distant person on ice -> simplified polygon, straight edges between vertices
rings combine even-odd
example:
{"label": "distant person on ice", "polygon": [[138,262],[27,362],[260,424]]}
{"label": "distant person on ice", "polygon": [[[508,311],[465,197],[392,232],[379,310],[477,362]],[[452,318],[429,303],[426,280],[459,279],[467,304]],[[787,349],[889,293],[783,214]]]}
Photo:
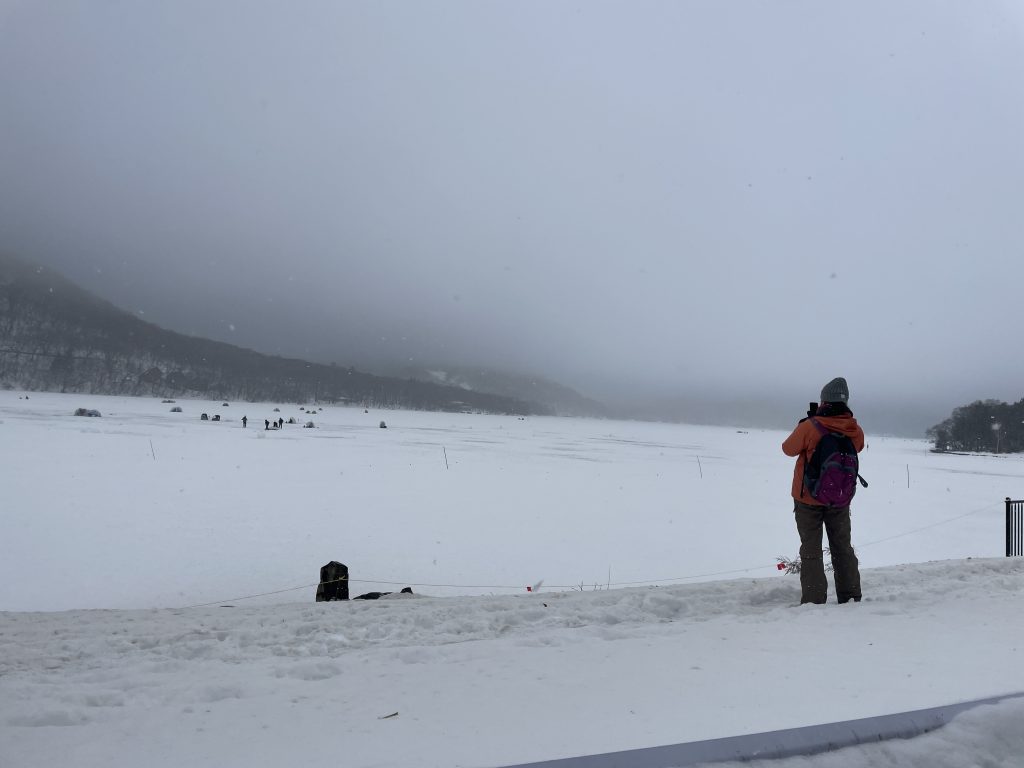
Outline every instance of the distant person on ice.
{"label": "distant person on ice", "polygon": [[[823,525],[828,538],[838,602],[860,601],[862,596],[858,561],[851,543],[850,499],[855,491],[858,477],[856,453],[864,449],[865,436],[848,406],[849,390],[845,378],[835,378],[822,388],[818,407],[812,407],[781,446],[787,456],[796,457],[792,486],[796,524],[801,539],[800,556],[801,603],[825,604],[828,586],[823,565],[822,534]],[[827,435],[828,439],[816,457],[815,450]],[[818,460],[824,463],[824,467],[816,466]],[[828,450],[829,457],[821,457]]]}
{"label": "distant person on ice", "polygon": [[265,419],[265,430],[269,430],[270,428],[270,423],[269,419]]}
{"label": "distant person on ice", "polygon": [[243,415],[242,420],[243,428],[246,428],[247,424],[247,417]]}

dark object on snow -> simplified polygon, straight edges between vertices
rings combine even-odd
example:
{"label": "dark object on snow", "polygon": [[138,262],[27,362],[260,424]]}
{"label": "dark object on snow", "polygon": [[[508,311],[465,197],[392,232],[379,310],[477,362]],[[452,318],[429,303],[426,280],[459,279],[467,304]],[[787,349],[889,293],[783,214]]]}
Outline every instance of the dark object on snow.
{"label": "dark object on snow", "polygon": [[200,419],[203,420],[209,420],[209,417],[207,413],[202,413]]}
{"label": "dark object on snow", "polygon": [[275,407],[273,410],[275,412],[280,412],[280,408]]}
{"label": "dark object on snow", "polygon": [[229,403],[225,402],[221,404],[223,405],[221,406],[225,407],[229,407]]}
{"label": "dark object on snow", "polygon": [[170,412],[175,413],[181,413],[183,409],[179,406],[175,406],[170,409]]}
{"label": "dark object on snow", "polygon": [[162,403],[167,404],[171,404],[175,403],[175,400],[171,399],[166,399],[162,400]]}
{"label": "dark object on snow", "polygon": [[269,430],[270,428],[270,421],[265,419],[265,430]]}
{"label": "dark object on snow", "polygon": [[315,426],[314,422],[310,421],[309,421],[304,424],[304,428],[315,428]]}
{"label": "dark object on snow", "polygon": [[295,418],[293,417],[289,417],[289,420],[288,418],[287,423],[292,424],[296,424],[297,422]]}
{"label": "dark object on snow", "polygon": [[1006,557],[1024,556],[1024,501],[1016,500],[1006,497],[1005,502],[1006,532]]}
{"label": "dark object on snow", "polygon": [[97,410],[92,409],[78,408],[74,413],[75,416],[96,417],[101,417],[101,413]]}
{"label": "dark object on snow", "polygon": [[384,429],[388,428],[387,427],[386,423],[383,421],[381,421],[379,425],[379,428]]}
{"label": "dark object on snow", "polygon": [[219,421],[221,420],[221,416],[219,414],[215,414],[212,418],[212,421]]}
{"label": "dark object on snow", "polygon": [[[371,600],[376,600],[386,595],[394,594],[391,592],[369,592],[352,599]],[[413,594],[411,587],[405,587],[400,592],[400,594]]]}
{"label": "dark object on snow", "polygon": [[243,428],[246,428],[247,424],[247,416],[243,415],[241,422],[242,421]]}
{"label": "dark object on snow", "polygon": [[336,561],[331,561],[320,569],[320,582],[317,589],[316,596],[316,602],[326,601],[349,600],[348,566]]}

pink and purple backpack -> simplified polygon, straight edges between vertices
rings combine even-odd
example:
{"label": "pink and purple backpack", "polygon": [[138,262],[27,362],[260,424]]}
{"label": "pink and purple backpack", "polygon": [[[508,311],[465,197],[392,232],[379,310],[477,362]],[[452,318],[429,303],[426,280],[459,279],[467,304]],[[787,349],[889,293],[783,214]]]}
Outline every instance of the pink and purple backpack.
{"label": "pink and purple backpack", "polygon": [[812,417],[810,420],[819,432],[821,437],[809,461],[804,466],[804,486],[812,498],[819,504],[831,507],[844,507],[849,505],[856,491],[858,479],[866,488],[867,484],[859,475],[859,463],[856,449],[851,439],[843,434],[829,430]]}

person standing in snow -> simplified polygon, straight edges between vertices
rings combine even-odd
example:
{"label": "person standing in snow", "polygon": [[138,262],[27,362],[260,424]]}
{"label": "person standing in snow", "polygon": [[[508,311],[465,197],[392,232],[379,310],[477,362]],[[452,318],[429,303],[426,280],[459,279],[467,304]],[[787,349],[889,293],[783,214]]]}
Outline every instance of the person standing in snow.
{"label": "person standing in snow", "polygon": [[242,422],[243,428],[246,428],[247,424],[247,417],[245,416],[242,417]]}
{"label": "person standing in snow", "polygon": [[792,486],[796,524],[801,541],[800,554],[801,603],[825,604],[828,586],[823,564],[822,535],[823,526],[828,538],[838,602],[860,601],[862,596],[858,560],[851,543],[850,505],[834,507],[818,504],[805,487],[804,471],[822,437],[822,429],[848,437],[858,453],[864,449],[865,436],[848,406],[849,392],[846,380],[840,377],[832,380],[822,389],[818,409],[804,418],[782,444],[782,450],[787,456],[796,457]]}

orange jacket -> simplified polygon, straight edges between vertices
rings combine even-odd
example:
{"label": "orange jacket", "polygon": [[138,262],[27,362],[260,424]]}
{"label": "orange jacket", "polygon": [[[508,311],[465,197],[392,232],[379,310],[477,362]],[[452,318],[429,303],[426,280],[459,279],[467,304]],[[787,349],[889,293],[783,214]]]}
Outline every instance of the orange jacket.
{"label": "orange jacket", "polygon": [[[782,445],[783,452],[788,456],[797,457],[792,484],[792,495],[795,500],[814,505],[814,500],[803,487],[804,465],[810,458],[822,436],[809,419],[801,421]],[[858,453],[863,450],[865,438],[863,431],[851,414],[835,416],[814,416],[815,420],[829,431],[834,431],[849,437]]]}

